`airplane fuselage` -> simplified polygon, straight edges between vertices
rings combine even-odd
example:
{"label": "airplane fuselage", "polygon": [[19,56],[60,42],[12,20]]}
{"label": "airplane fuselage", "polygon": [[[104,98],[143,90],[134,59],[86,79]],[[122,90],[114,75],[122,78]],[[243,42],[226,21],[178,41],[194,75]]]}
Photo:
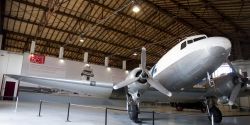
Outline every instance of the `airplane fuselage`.
{"label": "airplane fuselage", "polygon": [[[226,38],[222,37],[207,37],[204,35],[198,35],[196,36],[188,37],[182,41],[174,47],[159,60],[156,64],[150,71],[151,74],[155,80],[157,80],[168,89],[174,91],[182,90],[187,87],[191,87],[197,83],[204,78],[207,74],[207,72],[212,73],[226,60],[230,53],[231,49],[231,45],[230,41]],[[165,77],[169,75],[171,77]]]}

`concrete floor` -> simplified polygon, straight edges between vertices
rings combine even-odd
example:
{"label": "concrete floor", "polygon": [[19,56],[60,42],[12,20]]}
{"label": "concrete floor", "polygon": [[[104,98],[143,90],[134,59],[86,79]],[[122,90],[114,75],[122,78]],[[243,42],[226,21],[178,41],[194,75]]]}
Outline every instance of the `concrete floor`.
{"label": "concrete floor", "polygon": [[[42,108],[41,117],[38,117],[39,102],[19,102],[17,110],[15,112],[15,102],[9,101],[0,101],[0,124],[3,125],[46,125],[50,124],[57,125],[104,125],[105,117],[105,109],[85,107],[71,106],[70,114],[70,118],[69,118],[71,122],[66,122],[67,114],[67,104],[43,103]],[[189,124],[196,125],[209,125],[211,124],[205,115],[196,111],[187,110],[187,111],[179,113],[172,112],[161,114],[155,114],[155,125],[191,125]],[[126,112],[118,111],[114,111],[108,110],[108,116],[107,120],[109,125],[138,125],[130,121]],[[250,121],[250,116],[241,116],[239,117],[223,117],[223,122],[219,125],[247,125]],[[152,114],[146,114],[144,113],[139,116],[143,123],[137,123],[140,125],[152,125]]]}

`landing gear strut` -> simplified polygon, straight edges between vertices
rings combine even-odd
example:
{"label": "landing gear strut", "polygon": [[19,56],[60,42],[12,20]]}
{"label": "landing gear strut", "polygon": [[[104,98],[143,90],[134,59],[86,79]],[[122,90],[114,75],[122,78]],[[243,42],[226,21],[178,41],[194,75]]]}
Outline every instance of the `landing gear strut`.
{"label": "landing gear strut", "polygon": [[216,107],[215,99],[213,98],[209,98],[211,99],[207,99],[206,103],[208,110],[207,109],[208,113],[209,116],[208,117],[211,122],[211,118],[213,114],[214,122],[216,123],[220,123],[222,120],[222,114],[220,110],[218,110],[220,109]]}
{"label": "landing gear strut", "polygon": [[136,123],[138,122],[138,118],[139,110],[138,105],[136,103],[128,93],[127,98],[127,108],[130,119]]}
{"label": "landing gear strut", "polygon": [[220,123],[222,120],[222,114],[220,110],[215,106],[212,106],[209,110],[210,114],[208,118],[209,118],[210,121],[211,119],[212,114],[214,118],[214,120],[215,123]]}

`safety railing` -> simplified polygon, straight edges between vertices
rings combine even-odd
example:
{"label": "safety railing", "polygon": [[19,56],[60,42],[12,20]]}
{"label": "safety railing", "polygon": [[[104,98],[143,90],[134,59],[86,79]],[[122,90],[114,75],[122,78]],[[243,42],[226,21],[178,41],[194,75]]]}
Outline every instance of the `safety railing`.
{"label": "safety railing", "polygon": [[[70,119],[70,112],[71,106],[74,106],[88,108],[101,109],[105,110],[105,125],[109,124],[108,123],[108,110],[121,111],[126,112],[129,110],[114,108],[106,107],[96,106],[92,106],[84,105],[74,104],[69,102],[67,105],[68,105],[67,107],[67,111],[66,122],[71,122]],[[39,117],[43,116],[41,115],[42,111],[42,107],[43,103],[56,103],[61,104],[61,103],[50,101],[40,100],[39,105],[38,117]],[[140,111],[140,113],[152,113],[152,125],[154,125],[155,118],[154,118],[155,116],[155,112],[153,111]]]}
{"label": "safety railing", "polygon": [[[95,106],[81,105],[77,104],[73,104],[69,102],[67,105],[67,111],[66,122],[71,122],[70,119],[70,114],[71,106],[83,107],[87,108],[102,109],[105,111],[105,119],[104,124],[107,125],[108,125],[108,113],[109,109],[110,111],[112,110],[117,111],[128,112],[128,110],[115,108],[105,107]],[[152,115],[152,125],[155,125],[155,115],[158,114],[162,114],[174,116],[189,117],[196,117],[194,116],[201,117],[209,117],[209,115],[192,114],[188,114],[172,113],[161,113],[153,111],[140,111],[140,113],[151,113]],[[39,107],[38,117],[41,117],[42,109],[43,102],[44,103],[57,103],[59,102],[54,102],[50,101],[40,100]],[[214,117],[215,116],[211,115],[211,125],[214,125]]]}

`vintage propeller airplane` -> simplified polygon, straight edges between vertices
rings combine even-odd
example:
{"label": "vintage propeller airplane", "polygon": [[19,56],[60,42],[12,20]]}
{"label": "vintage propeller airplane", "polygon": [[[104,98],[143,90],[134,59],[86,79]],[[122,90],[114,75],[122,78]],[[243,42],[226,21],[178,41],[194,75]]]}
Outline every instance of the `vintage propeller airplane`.
{"label": "vintage propeller airplane", "polygon": [[[227,60],[231,50],[231,45],[230,41],[226,38],[222,37],[208,37],[205,35],[197,35],[195,36],[188,37],[175,46],[167,53],[148,71],[146,68],[146,49],[142,47],[141,58],[141,67],[135,69],[131,71],[126,80],[114,85],[113,89],[118,89],[127,86],[128,90],[127,97],[127,106],[130,118],[134,121],[138,120],[139,107],[140,98],[143,94],[148,88],[152,87],[169,97],[169,98],[178,102],[183,102],[184,94],[187,95],[191,93],[193,97],[189,97],[184,102],[189,100],[191,101],[198,102],[198,101],[202,102],[207,101],[208,112],[210,116],[213,114],[215,122],[221,122],[222,118],[221,112],[216,106],[214,100],[219,99],[219,103],[220,102],[228,103],[229,105],[233,105],[242,87],[246,86],[248,79],[238,74],[230,62]],[[234,74],[229,74],[223,77],[216,79],[214,87],[209,88],[204,91],[197,92],[192,87],[207,76],[210,86],[212,81],[210,76],[224,61],[227,61],[230,66],[233,70]]]}
{"label": "vintage propeller airplane", "polygon": [[[186,38],[175,46],[169,51],[149,70],[146,69],[146,48],[142,47],[141,58],[141,67],[136,68],[131,71],[125,80],[117,84],[113,85],[109,83],[99,82],[95,82],[84,80],[73,80],[49,78],[33,76],[27,76],[7,74],[7,76],[26,82],[47,86],[73,91],[80,91],[94,95],[100,95],[104,97],[108,97],[110,93],[105,93],[104,89],[117,89],[125,87],[127,88],[127,108],[130,119],[136,122],[138,121],[139,107],[140,101],[149,89],[153,88],[166,95],[165,98],[169,98],[170,102],[179,102],[179,104],[186,102],[204,102],[209,115],[214,117],[214,121],[217,123],[221,122],[222,118],[222,113],[216,106],[216,102],[224,103],[228,103],[229,105],[233,105],[241,90],[245,88],[249,81],[248,79],[239,74],[228,60],[228,56],[230,55],[231,47],[231,43],[227,38],[221,37],[208,37],[205,35],[194,35]],[[225,60],[233,70],[233,73],[228,74],[219,78],[211,79],[211,75]],[[209,87],[201,91],[192,87],[204,78],[207,78],[208,85],[214,87]]]}

